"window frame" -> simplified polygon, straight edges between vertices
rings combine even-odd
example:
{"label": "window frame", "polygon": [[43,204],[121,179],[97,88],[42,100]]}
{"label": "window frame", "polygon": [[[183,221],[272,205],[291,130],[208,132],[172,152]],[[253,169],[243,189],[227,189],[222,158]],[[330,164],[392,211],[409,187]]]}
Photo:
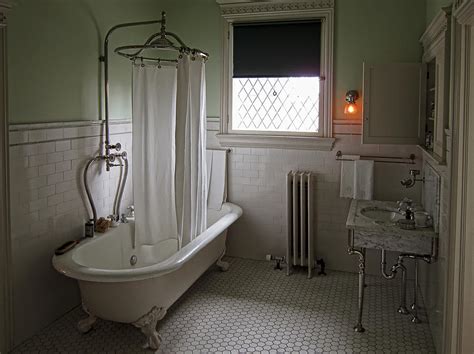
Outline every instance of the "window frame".
{"label": "window frame", "polygon": [[[217,0],[220,5],[223,19],[222,23],[223,43],[223,62],[221,82],[221,119],[220,130],[217,138],[222,146],[286,148],[302,149],[331,150],[336,139],[332,138],[333,54],[334,24],[334,0],[293,1],[289,2],[274,1],[260,2],[248,2],[227,4],[229,0]],[[318,133],[245,131],[232,129],[233,41],[233,24],[238,23],[289,21],[297,21],[300,20],[321,20],[321,59],[319,123],[319,129]]]}

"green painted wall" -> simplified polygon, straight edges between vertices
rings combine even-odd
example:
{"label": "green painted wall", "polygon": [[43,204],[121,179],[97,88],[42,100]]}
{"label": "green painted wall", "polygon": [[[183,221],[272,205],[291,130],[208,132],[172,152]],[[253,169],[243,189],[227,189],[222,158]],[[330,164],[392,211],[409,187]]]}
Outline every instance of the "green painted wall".
{"label": "green painted wall", "polygon": [[[191,46],[208,51],[211,55],[207,68],[208,98],[208,116],[219,116],[221,57],[220,9],[213,0],[20,0],[9,20],[9,41],[10,121],[14,123],[27,122],[68,121],[82,119],[97,119],[99,115],[99,66],[97,61],[99,46],[107,28],[120,22],[152,19],[159,16],[161,10],[168,11],[168,29],[176,33]],[[334,70],[335,118],[343,118],[343,102],[345,92],[350,89],[362,89],[362,61],[420,61],[421,49],[418,40],[425,28],[426,0],[337,0],[336,17]],[[130,118],[130,63],[113,54],[111,64],[111,118]],[[111,46],[144,40],[149,30],[140,30],[115,36]]]}
{"label": "green painted wall", "polygon": [[452,0],[426,0],[426,25],[428,25],[431,21],[438,13],[442,7],[449,6],[453,5],[452,4]]}
{"label": "green painted wall", "polygon": [[360,93],[362,90],[362,72],[363,62],[420,62],[422,53],[422,48],[418,41],[425,28],[425,0],[400,0],[396,1],[384,0],[336,0],[335,29],[334,76],[334,118],[339,119],[344,118],[344,99],[346,91],[350,89],[357,89]]}

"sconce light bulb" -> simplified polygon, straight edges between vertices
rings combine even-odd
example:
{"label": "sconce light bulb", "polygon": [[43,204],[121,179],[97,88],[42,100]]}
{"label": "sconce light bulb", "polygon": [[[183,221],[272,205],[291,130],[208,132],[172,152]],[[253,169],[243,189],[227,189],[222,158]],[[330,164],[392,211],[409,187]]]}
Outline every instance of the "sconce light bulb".
{"label": "sconce light bulb", "polygon": [[353,114],[357,113],[357,107],[355,103],[347,103],[345,107],[344,113],[347,114]]}
{"label": "sconce light bulb", "polygon": [[346,102],[344,110],[344,114],[348,114],[352,115],[357,113],[358,109],[357,108],[356,102],[359,97],[359,92],[355,90],[351,90],[346,92],[345,102],[346,100]]}

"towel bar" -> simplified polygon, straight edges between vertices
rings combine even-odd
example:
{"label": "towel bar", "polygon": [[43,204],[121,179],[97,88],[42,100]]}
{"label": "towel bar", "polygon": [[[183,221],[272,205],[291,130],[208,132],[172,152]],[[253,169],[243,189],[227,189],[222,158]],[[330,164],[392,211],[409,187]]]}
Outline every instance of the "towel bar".
{"label": "towel bar", "polygon": [[[416,156],[414,154],[410,154],[410,156],[408,157],[385,156],[367,155],[359,155],[360,159],[367,160],[373,160],[376,162],[386,163],[407,164],[415,164],[415,160]],[[342,153],[340,150],[336,152],[336,160],[341,161],[355,161],[352,159],[344,158]],[[397,160],[395,161],[391,161],[386,159]]]}
{"label": "towel bar", "polygon": [[206,150],[217,151],[226,151],[227,153],[231,153],[232,151],[232,149],[228,148],[206,148]]}

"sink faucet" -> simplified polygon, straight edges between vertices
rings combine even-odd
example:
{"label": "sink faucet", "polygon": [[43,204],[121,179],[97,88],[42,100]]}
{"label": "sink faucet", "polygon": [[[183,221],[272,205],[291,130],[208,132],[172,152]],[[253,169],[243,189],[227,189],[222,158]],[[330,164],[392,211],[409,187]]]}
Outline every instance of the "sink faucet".
{"label": "sink faucet", "polygon": [[410,199],[405,197],[400,201],[397,202],[398,206],[398,211],[408,220],[414,220],[415,218],[414,214],[416,210],[416,209],[413,205],[413,200]]}
{"label": "sink faucet", "polygon": [[413,200],[410,199],[406,197],[401,200],[402,201],[397,201],[398,209],[398,211],[403,212],[405,212],[411,208],[413,204]]}

